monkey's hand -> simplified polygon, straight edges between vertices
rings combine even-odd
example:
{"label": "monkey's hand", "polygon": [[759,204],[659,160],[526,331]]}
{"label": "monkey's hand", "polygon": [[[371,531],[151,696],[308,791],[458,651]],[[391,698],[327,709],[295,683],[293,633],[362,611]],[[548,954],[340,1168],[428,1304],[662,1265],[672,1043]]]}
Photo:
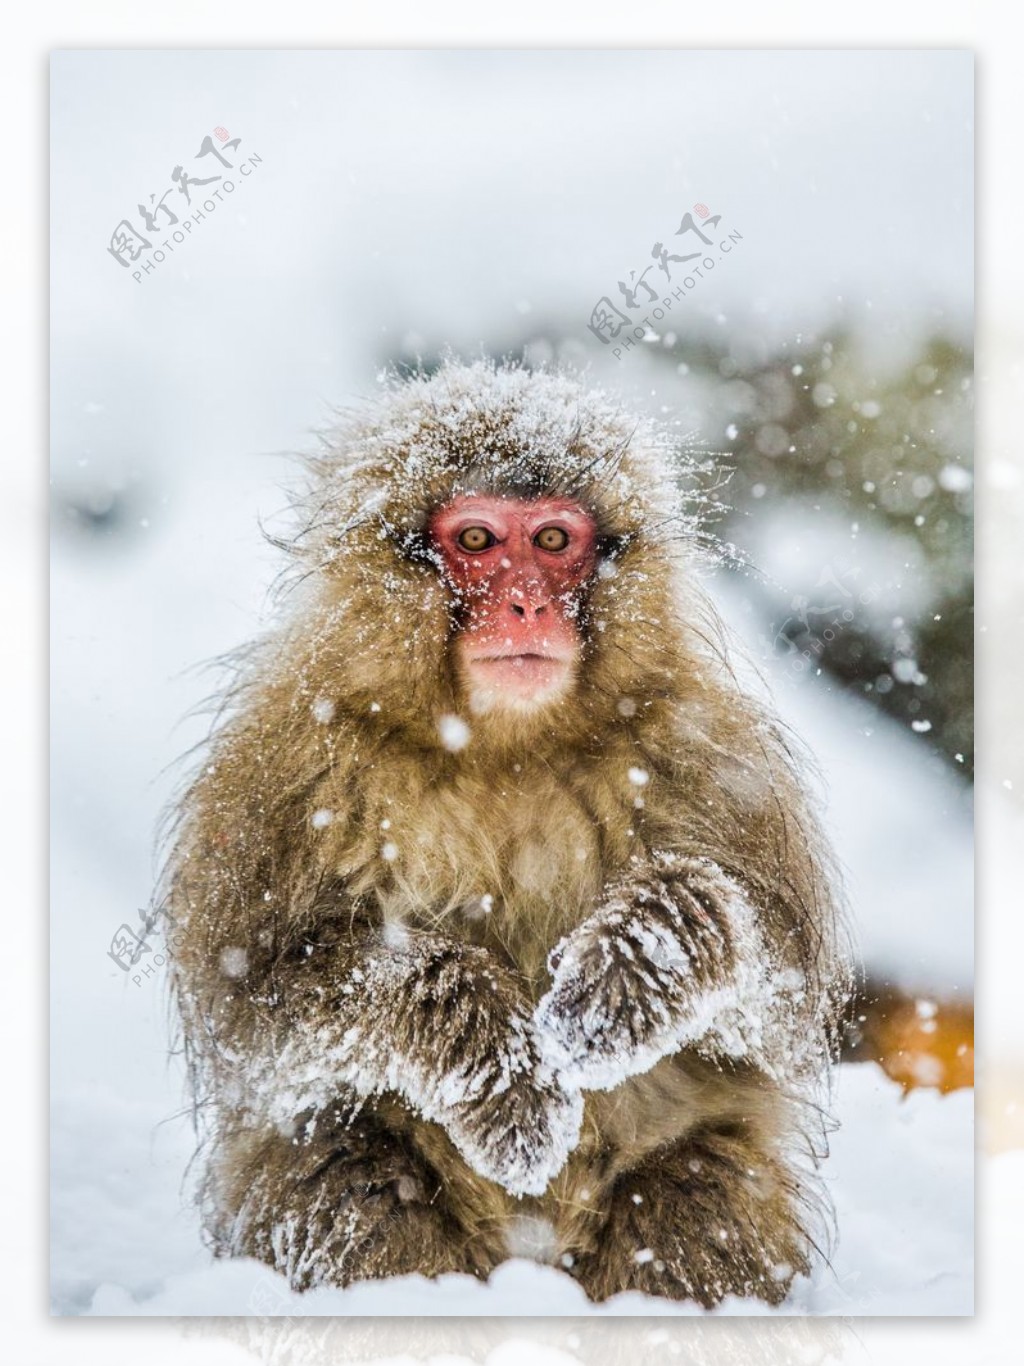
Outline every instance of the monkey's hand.
{"label": "monkey's hand", "polygon": [[326,1002],[295,1016],[274,1067],[275,1107],[295,1116],[307,1107],[321,1108],[336,1097],[339,1081],[365,1097],[391,1092],[398,1095],[423,1117],[441,1125],[471,1167],[515,1195],[540,1195],[563,1165],[580,1135],[583,1101],[577,1089],[564,1087],[544,1060],[527,1003],[514,976],[483,949],[417,931],[387,929],[370,933]]}
{"label": "monkey's hand", "polygon": [[505,1035],[485,1055],[474,1048],[472,1057],[456,1058],[439,1080],[440,1102],[422,1105],[423,1113],[438,1120],[471,1167],[517,1196],[542,1194],[577,1144],[584,1104],[578,1088],[565,1089],[544,1059],[531,1021],[524,1007],[515,1009],[506,1023]]}
{"label": "monkey's hand", "polygon": [[739,886],[710,860],[660,854],[634,876],[611,889],[600,908],[558,944],[548,960],[554,981],[534,1014],[547,1062],[566,1086],[597,1090],[612,1089],[627,1077],[647,1071],[663,1057],[716,1031],[725,1051],[737,1057],[750,1051],[749,1026],[760,1027],[754,1010],[744,1022],[744,1009],[756,992],[764,967],[753,911]]}

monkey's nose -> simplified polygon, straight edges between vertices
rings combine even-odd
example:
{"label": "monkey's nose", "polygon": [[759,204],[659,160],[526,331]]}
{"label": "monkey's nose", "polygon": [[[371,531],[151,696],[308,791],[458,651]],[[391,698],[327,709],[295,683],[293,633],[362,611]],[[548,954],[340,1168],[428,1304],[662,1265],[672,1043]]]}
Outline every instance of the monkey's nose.
{"label": "monkey's nose", "polygon": [[[519,602],[510,604],[512,612],[521,618],[527,617],[527,609]],[[546,604],[541,604],[536,606],[530,605],[530,616],[538,616],[546,611]]]}

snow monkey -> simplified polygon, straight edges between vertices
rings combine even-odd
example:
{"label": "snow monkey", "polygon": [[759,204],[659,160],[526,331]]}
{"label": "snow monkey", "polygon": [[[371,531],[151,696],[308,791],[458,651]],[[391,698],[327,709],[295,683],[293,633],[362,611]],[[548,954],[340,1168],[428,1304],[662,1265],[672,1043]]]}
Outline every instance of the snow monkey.
{"label": "snow monkey", "polygon": [[832,870],[792,749],[764,704],[742,690],[694,567],[699,528],[679,488],[687,464],[669,437],[567,374],[452,360],[434,374],[394,380],[325,436],[297,500],[296,585],[284,622],[243,659],[199,773],[180,804],[165,882],[175,990],[207,1153],[200,1195],[208,1237],[218,1255],[251,1255],[281,1270],[296,1289],[406,1273],[486,1275],[524,1249],[567,1270],[595,1301],[631,1289],[713,1305],[729,1293],[779,1302],[818,1244],[814,1172],[824,1082],[849,977]]}

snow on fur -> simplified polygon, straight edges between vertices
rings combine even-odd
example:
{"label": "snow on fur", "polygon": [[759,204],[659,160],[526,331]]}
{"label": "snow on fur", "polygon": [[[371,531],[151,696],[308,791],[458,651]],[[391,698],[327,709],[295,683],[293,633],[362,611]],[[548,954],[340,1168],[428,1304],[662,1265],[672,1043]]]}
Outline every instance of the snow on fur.
{"label": "snow on fur", "polygon": [[[650,1070],[657,1062],[691,1044],[706,1055],[749,1060],[776,1076],[782,1055],[789,1076],[800,1076],[810,1059],[802,1054],[801,1039],[785,1027],[805,988],[799,971],[774,963],[758,924],[757,912],[742,889],[709,860],[692,860],[662,851],[654,860],[660,873],[687,873],[713,892],[735,957],[727,983],[706,992],[695,987],[692,949],[686,946],[685,913],[674,904],[665,883],[660,884],[661,900],[675,908],[679,935],[665,923],[652,923],[623,899],[614,898],[558,944],[552,955],[553,984],[536,1011],[545,1056],[567,1085],[611,1091],[627,1078]],[[627,1010],[613,1010],[606,998],[591,991],[578,1000],[571,985],[585,976],[593,981],[595,968],[583,964],[596,951],[610,970],[614,951],[635,961],[637,978],[646,990],[646,1009],[660,1021],[644,1040],[635,1039],[635,1021]],[[781,1042],[766,1047],[767,1035],[777,1036]]]}
{"label": "snow on fur", "polygon": [[[445,1070],[423,1068],[396,1050],[388,1034],[355,1025],[337,1034],[324,1027],[301,1026],[291,1031],[281,1053],[258,1074],[249,1103],[268,1120],[286,1128],[299,1116],[335,1105],[346,1089],[362,1100],[389,1092],[401,1097],[422,1117],[442,1125],[469,1165],[479,1174],[497,1182],[515,1196],[541,1195],[577,1144],[584,1105],[577,1089],[564,1090],[544,1061],[531,1021],[525,1015],[511,1016],[503,1046],[479,1060]],[[409,966],[399,944],[391,943],[388,955],[376,955],[343,986],[371,996],[381,990],[388,978],[408,976]],[[510,1125],[506,1106],[482,1132],[478,1117],[469,1124],[469,1113],[505,1094],[523,1074],[531,1075],[529,1094],[537,1103]]]}

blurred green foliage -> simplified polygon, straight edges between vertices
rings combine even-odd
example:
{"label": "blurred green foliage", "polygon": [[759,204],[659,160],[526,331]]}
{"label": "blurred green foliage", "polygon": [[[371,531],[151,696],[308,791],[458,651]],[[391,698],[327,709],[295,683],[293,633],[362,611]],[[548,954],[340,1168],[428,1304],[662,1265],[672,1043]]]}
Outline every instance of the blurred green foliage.
{"label": "blurred green foliage", "polygon": [[833,552],[819,553],[816,578],[794,585],[761,580],[772,648],[812,671],[820,670],[868,698],[930,745],[967,778],[973,774],[973,526],[972,513],[973,397],[971,354],[947,338],[935,337],[898,363],[877,363],[849,335],[837,334],[765,353],[742,344],[658,344],[648,353],[675,383],[700,387],[710,428],[726,434],[728,482],[710,496],[720,502],[719,534],[742,549],[753,542],[755,566],[765,547],[755,528],[783,499],[790,510],[776,535],[797,539],[820,523],[824,538],[838,526],[844,530]]}

